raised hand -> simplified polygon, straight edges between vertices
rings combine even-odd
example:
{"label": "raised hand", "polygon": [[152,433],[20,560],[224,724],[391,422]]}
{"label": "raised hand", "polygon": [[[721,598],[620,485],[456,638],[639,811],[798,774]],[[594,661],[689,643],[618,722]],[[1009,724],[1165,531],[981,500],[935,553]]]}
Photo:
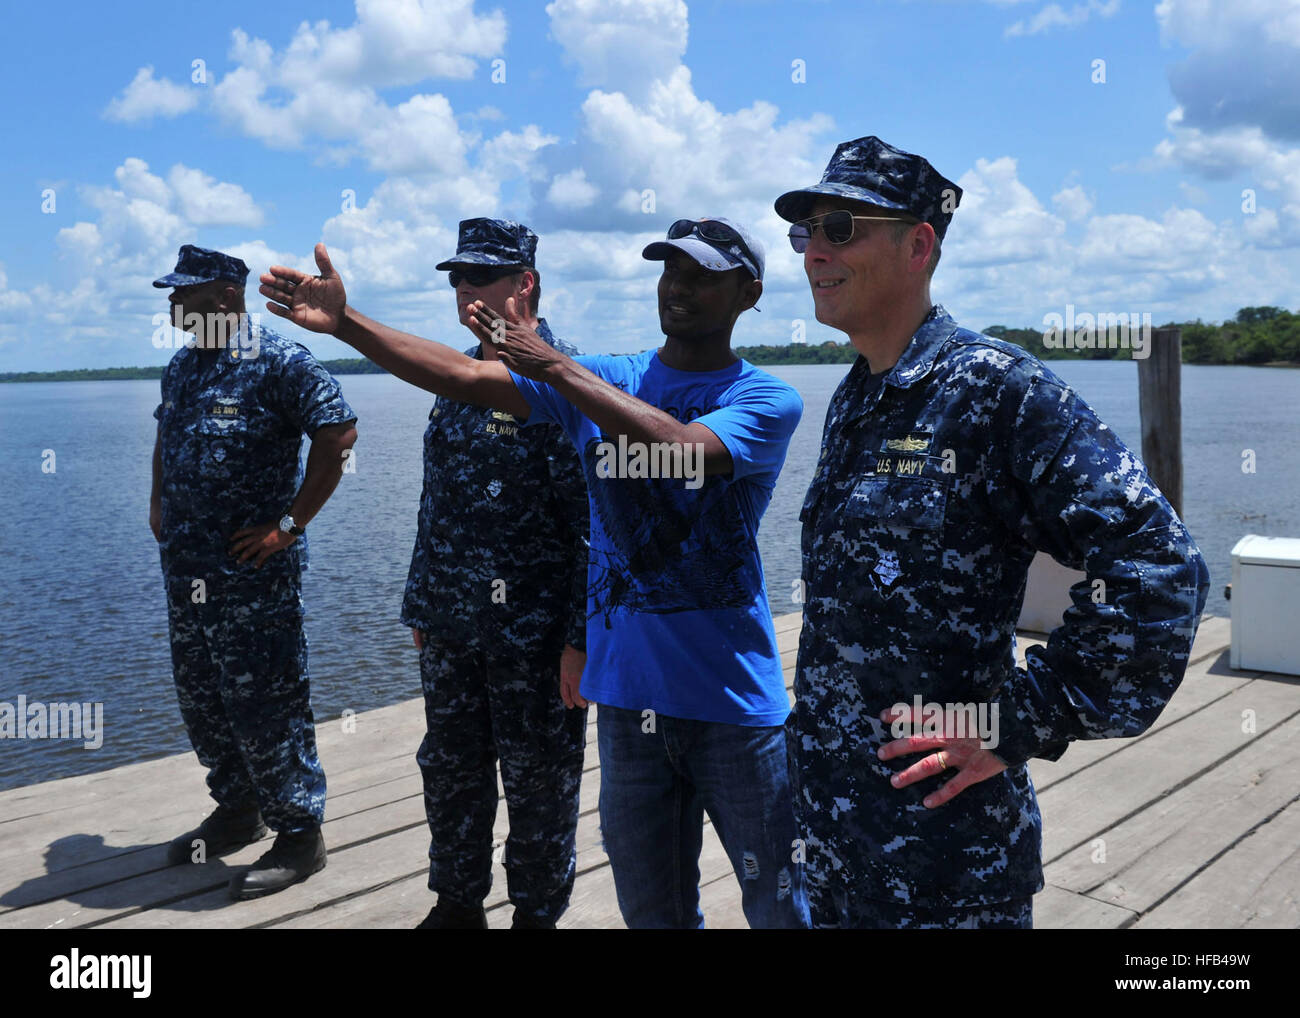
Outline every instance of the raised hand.
{"label": "raised hand", "polygon": [[507,367],[521,375],[536,380],[542,380],[547,370],[562,360],[565,356],[543,340],[516,312],[515,299],[511,297],[506,300],[504,316],[498,314],[481,301],[476,301],[469,305],[470,316],[468,325],[477,338],[496,344],[498,357]]}
{"label": "raised hand", "polygon": [[317,243],[314,251],[315,259],[320,272],[319,276],[310,276],[296,269],[275,265],[259,277],[261,294],[269,298],[267,309],[278,316],[289,320],[303,328],[320,333],[333,333],[339,328],[346,305],[346,295],[342,280],[332,265],[324,243]]}

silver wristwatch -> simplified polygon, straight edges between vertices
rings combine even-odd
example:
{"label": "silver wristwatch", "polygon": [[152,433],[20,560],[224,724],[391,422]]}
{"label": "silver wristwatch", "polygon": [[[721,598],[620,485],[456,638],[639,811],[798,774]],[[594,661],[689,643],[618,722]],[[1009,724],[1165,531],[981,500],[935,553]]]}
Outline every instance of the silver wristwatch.
{"label": "silver wristwatch", "polygon": [[305,528],[297,526],[292,516],[287,513],[279,520],[279,529],[284,532],[289,533],[295,536],[300,536],[305,533]]}

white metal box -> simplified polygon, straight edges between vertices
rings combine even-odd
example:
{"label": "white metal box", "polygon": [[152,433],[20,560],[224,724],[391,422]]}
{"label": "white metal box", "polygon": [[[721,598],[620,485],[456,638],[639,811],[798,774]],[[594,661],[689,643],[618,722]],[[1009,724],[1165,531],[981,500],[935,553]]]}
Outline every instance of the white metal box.
{"label": "white metal box", "polygon": [[1300,539],[1246,535],[1232,548],[1231,631],[1230,664],[1232,668],[1300,675]]}

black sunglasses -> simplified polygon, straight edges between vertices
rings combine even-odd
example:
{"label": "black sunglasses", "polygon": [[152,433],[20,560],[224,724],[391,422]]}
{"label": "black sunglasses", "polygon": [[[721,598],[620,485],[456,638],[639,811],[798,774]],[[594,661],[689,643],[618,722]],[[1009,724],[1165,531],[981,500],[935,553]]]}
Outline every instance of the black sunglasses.
{"label": "black sunglasses", "polygon": [[679,239],[695,234],[705,241],[726,245],[737,245],[740,249],[740,255],[747,268],[757,280],[759,273],[757,260],[742,236],[735,230],[726,224],[713,220],[696,221],[687,219],[676,220],[667,230],[667,239]]}
{"label": "black sunglasses", "polygon": [[468,267],[449,270],[449,283],[453,289],[458,288],[462,281],[469,283],[472,287],[483,287],[488,285],[508,276],[513,276],[523,271],[522,267],[514,266],[494,266]]}
{"label": "black sunglasses", "polygon": [[788,237],[795,253],[804,253],[816,228],[821,228],[828,242],[835,245],[841,245],[849,242],[854,237],[854,220],[906,222],[913,222],[901,216],[857,216],[846,210],[836,210],[817,217],[798,221],[792,224],[788,232]]}

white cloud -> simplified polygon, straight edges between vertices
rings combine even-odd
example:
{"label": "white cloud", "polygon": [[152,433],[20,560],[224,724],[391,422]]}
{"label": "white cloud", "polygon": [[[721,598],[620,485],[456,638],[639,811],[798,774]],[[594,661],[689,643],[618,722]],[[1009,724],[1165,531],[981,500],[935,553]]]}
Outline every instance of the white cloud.
{"label": "white cloud", "polygon": [[1055,209],[1066,221],[1078,221],[1084,219],[1093,208],[1094,203],[1081,186],[1076,186],[1065,188],[1053,195],[1052,202]]}
{"label": "white cloud", "polygon": [[783,191],[817,181],[834,144],[826,137],[833,123],[825,114],[781,123],[777,107],[762,101],[728,114],[694,94],[689,69],[679,65],[667,79],[653,83],[644,102],[637,103],[623,93],[592,91],[582,105],[582,130],[576,144],[558,153],[548,165],[557,179],[581,169],[586,186],[582,208],[554,205],[550,190],[539,194],[538,222],[560,226],[639,233],[648,223],[704,215],[726,215],[758,231],[770,250],[786,229],[771,207],[775,197]]}
{"label": "white cloud", "polygon": [[562,209],[577,209],[586,207],[594,203],[599,190],[586,181],[585,171],[579,167],[571,171],[554,178],[547,193],[547,201]]}
{"label": "white cloud", "polygon": [[177,164],[169,171],[168,182],[180,213],[188,222],[196,226],[209,226],[226,225],[254,228],[263,225],[263,214],[250,195],[236,184],[218,181],[199,170]]}
{"label": "white cloud", "polygon": [[139,69],[136,75],[120,96],[112,100],[103,113],[106,118],[128,123],[132,123],[151,119],[156,116],[171,118],[191,110],[197,105],[199,98],[197,90],[187,86],[177,84],[166,78],[154,79],[152,66],[146,66]]}
{"label": "white cloud", "polygon": [[332,251],[339,250],[335,263],[350,290],[391,293],[446,285],[433,266],[454,253],[457,239],[456,219],[440,217],[434,210],[440,200],[440,186],[395,177],[380,184],[369,201],[353,210],[341,212],[325,222],[321,235]]}
{"label": "white cloud", "polygon": [[461,133],[448,100],[442,94],[416,94],[393,106],[379,95],[379,89],[407,86],[433,78],[471,78],[483,59],[503,51],[507,25],[500,11],[477,15],[472,0],[357,0],[355,24],[338,29],[326,21],[300,24],[286,47],[279,52],[268,42],[235,28],[228,56],[237,66],[213,86],[213,110],[235,130],[275,148],[300,148],[315,140],[337,144],[324,154],[335,163],[359,156],[379,172],[460,174],[466,172],[463,156],[470,142]]}
{"label": "white cloud", "polygon": [[[952,243],[944,246],[943,259],[960,266],[977,267],[1021,263],[1055,256],[1065,232],[1065,222],[1046,211],[1034,195],[1018,178],[1016,160],[1007,155],[995,160],[978,160],[975,167],[957,180],[964,193],[954,217]],[[955,225],[960,218],[961,228],[956,230]]]}
{"label": "white cloud", "polygon": [[536,177],[543,172],[538,164],[537,155],[544,149],[559,142],[558,136],[544,134],[536,125],[527,125],[522,132],[504,131],[482,145],[478,161],[480,166],[498,180]]}
{"label": "white cloud", "polygon": [[1245,305],[1284,303],[1297,267],[1295,255],[1261,260],[1257,251],[1287,229],[1285,217],[1254,216],[1245,228],[1231,217],[1217,223],[1199,211],[1173,205],[1156,217],[1117,212],[1087,213],[1083,219],[1067,221],[1058,206],[1072,204],[1072,198],[1057,202],[1059,216],[1048,212],[1018,177],[1014,160],[1006,156],[989,161],[982,160],[958,179],[966,193],[953,218],[931,293],[964,324],[978,328],[996,324],[1036,326],[1047,312],[1063,313],[1066,303],[1086,312],[1150,312],[1156,321],[1197,317],[1220,321]]}
{"label": "white cloud", "polygon": [[667,78],[676,70],[687,48],[688,14],[684,0],[555,0],[545,8],[550,19],[552,36],[578,68],[581,85],[626,93],[637,99],[643,98],[651,83]]}
{"label": "white cloud", "polygon": [[366,153],[370,168],[387,173],[431,173],[450,176],[465,172],[466,141],[460,134],[450,103],[443,95],[417,95],[377,117],[375,124],[362,130],[361,144]]}
{"label": "white cloud", "polygon": [[1247,238],[1263,248],[1300,246],[1300,148],[1292,148],[1272,140],[1258,126],[1239,126],[1210,131],[1183,126],[1183,111],[1178,107],[1165,119],[1170,136],[1156,144],[1155,157],[1162,163],[1179,166],[1212,180],[1238,179],[1241,183],[1241,226]]}
{"label": "white cloud", "polygon": [[172,196],[171,191],[163,179],[149,172],[147,163],[139,158],[129,157],[114,172],[114,177],[125,195],[146,200],[163,207],[170,205]]}
{"label": "white cloud", "polygon": [[1031,18],[1018,20],[1006,28],[1004,35],[1008,37],[1035,35],[1058,28],[1075,28],[1089,20],[1094,14],[1103,18],[1113,16],[1119,10],[1119,0],[1087,0],[1087,2],[1074,5],[1067,10],[1055,3],[1051,3],[1042,8]]}
{"label": "white cloud", "polygon": [[345,28],[332,28],[328,21],[301,23],[284,54],[279,70],[280,83],[292,90],[323,79],[343,85],[380,88],[413,84],[422,80],[439,77],[463,79],[473,76],[478,59],[500,53],[506,40],[506,18],[499,10],[483,15],[474,12],[474,0],[356,0],[356,23]]}

